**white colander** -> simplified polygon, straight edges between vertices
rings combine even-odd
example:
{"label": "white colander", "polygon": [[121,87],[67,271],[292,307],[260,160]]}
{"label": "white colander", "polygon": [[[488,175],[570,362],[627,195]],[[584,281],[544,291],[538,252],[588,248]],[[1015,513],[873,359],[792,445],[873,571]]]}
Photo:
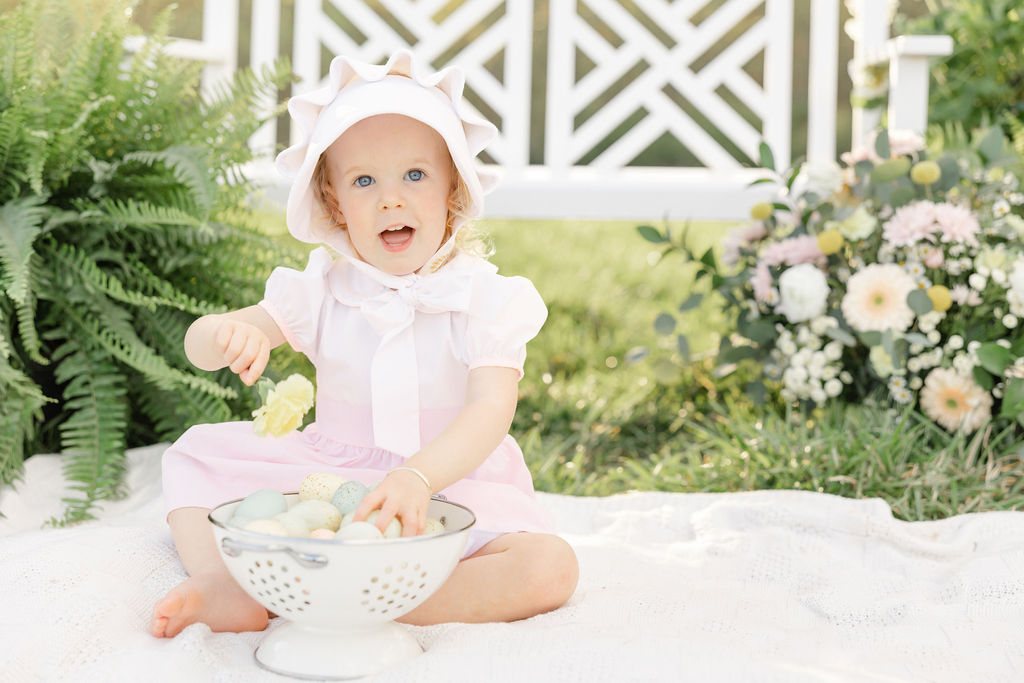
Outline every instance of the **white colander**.
{"label": "white colander", "polygon": [[[438,497],[431,500],[427,516],[440,519],[446,527],[442,534],[379,540],[321,540],[273,536],[226,526],[240,500],[222,504],[209,513],[217,545],[232,576],[251,596],[270,611],[288,621],[263,638],[254,655],[258,665],[271,671],[300,678],[342,679],[366,676],[423,652],[415,638],[394,620],[415,608],[443,584],[459,561],[475,518],[469,509]],[[285,494],[290,506],[298,501],[298,493]]]}

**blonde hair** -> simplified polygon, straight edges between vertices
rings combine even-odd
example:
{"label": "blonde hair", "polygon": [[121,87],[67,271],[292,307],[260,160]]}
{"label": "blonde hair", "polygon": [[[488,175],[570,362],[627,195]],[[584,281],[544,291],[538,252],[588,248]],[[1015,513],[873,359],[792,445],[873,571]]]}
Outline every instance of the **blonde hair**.
{"label": "blonde hair", "polygon": [[[450,171],[453,179],[448,198],[448,209],[446,225],[441,244],[446,243],[453,233],[455,221],[459,219],[466,221],[459,230],[456,239],[455,248],[449,258],[459,252],[467,253],[484,258],[490,257],[492,251],[485,235],[472,223],[467,220],[467,210],[471,202],[469,189],[449,155]],[[311,181],[314,197],[323,212],[323,216],[335,227],[348,233],[347,225],[341,212],[336,193],[331,183],[326,157],[321,155],[314,170]]]}

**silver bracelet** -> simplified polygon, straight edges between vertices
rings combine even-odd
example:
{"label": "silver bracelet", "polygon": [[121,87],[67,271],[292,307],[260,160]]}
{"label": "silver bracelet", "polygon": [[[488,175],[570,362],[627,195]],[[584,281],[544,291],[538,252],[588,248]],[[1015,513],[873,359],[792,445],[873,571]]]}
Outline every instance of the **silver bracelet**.
{"label": "silver bracelet", "polygon": [[401,466],[390,469],[388,473],[402,470],[412,472],[420,478],[427,488],[429,494],[433,494],[432,486],[426,476],[418,469],[410,466]]}

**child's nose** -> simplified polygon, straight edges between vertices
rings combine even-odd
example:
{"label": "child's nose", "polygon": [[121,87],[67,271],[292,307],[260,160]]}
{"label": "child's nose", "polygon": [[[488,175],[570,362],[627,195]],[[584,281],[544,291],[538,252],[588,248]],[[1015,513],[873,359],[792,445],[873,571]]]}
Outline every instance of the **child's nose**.
{"label": "child's nose", "polygon": [[379,210],[384,211],[404,207],[404,201],[399,187],[394,184],[390,184],[382,188],[379,196],[378,203]]}

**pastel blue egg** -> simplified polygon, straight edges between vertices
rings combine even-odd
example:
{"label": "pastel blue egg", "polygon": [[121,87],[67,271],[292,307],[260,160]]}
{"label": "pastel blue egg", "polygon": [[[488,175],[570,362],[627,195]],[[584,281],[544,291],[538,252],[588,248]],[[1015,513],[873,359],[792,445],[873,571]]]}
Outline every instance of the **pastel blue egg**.
{"label": "pastel blue egg", "polygon": [[251,519],[271,519],[276,515],[288,510],[287,500],[281,492],[270,489],[262,489],[248,495],[237,507],[234,512],[235,516],[247,517]]}
{"label": "pastel blue egg", "polygon": [[331,502],[338,510],[343,515],[355,510],[368,492],[368,488],[360,482],[356,481],[347,481],[338,487],[333,496]]}

